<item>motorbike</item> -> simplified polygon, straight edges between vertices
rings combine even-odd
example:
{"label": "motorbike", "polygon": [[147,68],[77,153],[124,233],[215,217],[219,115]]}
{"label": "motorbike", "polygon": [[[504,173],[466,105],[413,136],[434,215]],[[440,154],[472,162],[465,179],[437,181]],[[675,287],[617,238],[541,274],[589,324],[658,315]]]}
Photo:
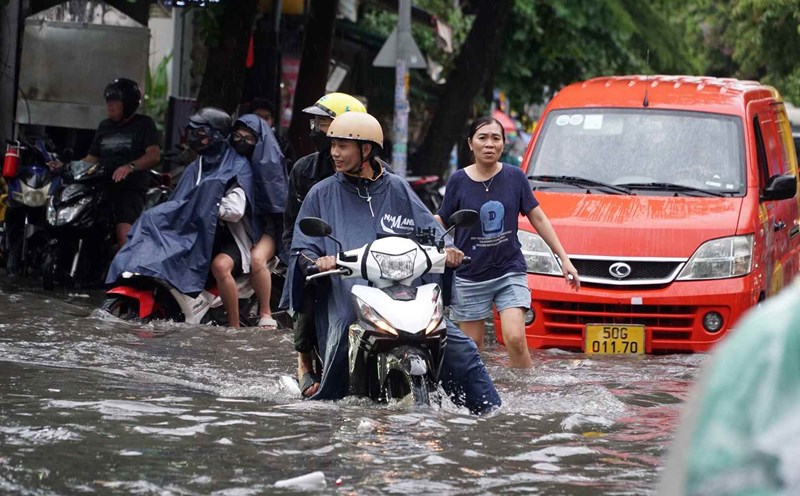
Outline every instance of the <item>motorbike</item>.
{"label": "motorbike", "polygon": [[145,205],[144,209],[146,210],[163,202],[168,200],[172,192],[172,176],[168,173],[163,173],[151,170],[148,173],[149,184],[146,193]]}
{"label": "motorbike", "polygon": [[[155,320],[164,320],[194,324],[225,325],[229,322],[216,286],[209,286],[196,296],[189,295],[182,293],[167,281],[162,279],[129,272],[125,272],[117,283],[108,291],[100,309],[119,319],[146,323]],[[250,282],[250,274],[245,274],[236,278],[239,301],[240,324],[246,326],[255,326],[258,320],[258,302]],[[272,297],[272,308],[276,309],[280,300],[280,292],[285,281],[286,267],[275,256],[268,264],[272,279],[273,288]],[[275,312],[274,317],[285,327],[290,327],[287,322],[288,317]]]}
{"label": "motorbike", "polygon": [[49,239],[46,227],[45,215],[47,202],[60,185],[61,181],[58,175],[51,172],[47,164],[51,160],[55,159],[56,155],[48,150],[44,139],[36,138],[31,140],[8,142],[3,167],[3,175],[7,183],[8,192],[6,198],[3,232],[3,250],[5,254],[6,270],[9,277],[38,275]]}
{"label": "motorbike", "polygon": [[106,201],[108,186],[112,178],[99,163],[73,161],[66,166],[62,184],[49,199],[46,216],[51,238],[47,246],[42,266],[42,284],[44,289],[52,289],[58,284],[74,287],[96,286],[101,283],[112,253],[112,218]]}
{"label": "motorbike", "polygon": [[444,186],[440,184],[440,177],[436,175],[430,175],[428,176],[407,176],[406,180],[415,192],[431,212],[437,213],[442,203]]}
{"label": "motorbike", "polygon": [[[359,278],[368,281],[369,285],[354,285],[351,294],[357,320],[348,327],[350,394],[382,401],[412,397],[414,404],[429,405],[437,388],[447,339],[441,286],[433,283],[412,287],[412,282],[426,274],[442,274],[445,270],[446,254],[444,248],[444,236],[436,239],[435,229],[417,230],[416,240],[400,236],[382,237],[360,248],[343,251],[341,242],[332,237],[332,228],[323,220],[314,217],[301,219],[299,226],[304,234],[314,237],[329,237],[339,246],[335,270],[307,275],[306,281],[337,275],[344,278]],[[471,226],[479,220],[479,214],[472,210],[460,210],[447,219],[451,228]],[[463,263],[470,263],[466,256]]]}

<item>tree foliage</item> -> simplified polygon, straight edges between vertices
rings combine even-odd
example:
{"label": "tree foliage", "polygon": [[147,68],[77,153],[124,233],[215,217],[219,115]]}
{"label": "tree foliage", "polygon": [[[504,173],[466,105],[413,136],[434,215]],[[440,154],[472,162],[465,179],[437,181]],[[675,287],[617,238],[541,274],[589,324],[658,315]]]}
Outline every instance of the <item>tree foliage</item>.
{"label": "tree foliage", "polygon": [[658,2],[643,2],[636,0],[516,0],[503,45],[501,66],[496,85],[505,90],[514,106],[541,102],[565,84],[599,75],[630,73],[696,73],[699,68],[685,41],[679,24],[671,21],[658,7]]}
{"label": "tree foliage", "polygon": [[785,98],[800,104],[800,68],[797,53],[800,42],[800,0],[731,0],[723,4],[710,0],[692,0],[673,13],[682,24],[690,41],[700,48],[699,53],[703,74],[758,80],[776,86]]}
{"label": "tree foliage", "polygon": [[202,106],[216,106],[233,113],[239,103],[243,87],[246,55],[254,18],[257,12],[257,0],[238,0],[235,4],[221,3],[212,5],[205,9],[201,9],[199,24],[204,34],[208,49],[202,81],[198,94],[198,100]]}

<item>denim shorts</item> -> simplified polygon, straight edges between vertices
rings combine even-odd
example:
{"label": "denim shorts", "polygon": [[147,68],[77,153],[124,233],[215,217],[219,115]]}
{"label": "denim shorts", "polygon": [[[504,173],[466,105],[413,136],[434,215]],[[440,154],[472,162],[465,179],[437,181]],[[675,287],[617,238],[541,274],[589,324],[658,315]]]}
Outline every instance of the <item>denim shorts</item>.
{"label": "denim shorts", "polygon": [[492,280],[477,282],[467,280],[455,276],[453,284],[453,294],[450,315],[451,320],[455,322],[483,320],[492,316],[492,304],[496,307],[498,311],[516,307],[527,309],[531,304],[531,294],[527,284],[527,276],[523,273],[511,273]]}

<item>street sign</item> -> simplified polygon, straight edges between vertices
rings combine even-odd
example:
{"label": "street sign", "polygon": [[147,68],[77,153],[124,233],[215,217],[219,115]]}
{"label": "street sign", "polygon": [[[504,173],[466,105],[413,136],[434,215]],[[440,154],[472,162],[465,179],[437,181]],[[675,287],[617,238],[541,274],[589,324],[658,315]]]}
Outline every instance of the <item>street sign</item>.
{"label": "street sign", "polygon": [[423,69],[427,67],[425,59],[409,31],[398,37],[398,32],[396,27],[390,35],[373,61],[373,66],[378,67],[395,67],[398,59],[398,52],[408,54],[407,59],[407,68]]}

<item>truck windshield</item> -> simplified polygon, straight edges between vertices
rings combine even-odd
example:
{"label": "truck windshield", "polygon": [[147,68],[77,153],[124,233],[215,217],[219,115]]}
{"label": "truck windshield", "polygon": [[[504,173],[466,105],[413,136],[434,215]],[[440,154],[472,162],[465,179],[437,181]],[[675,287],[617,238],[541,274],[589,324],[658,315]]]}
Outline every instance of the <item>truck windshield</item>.
{"label": "truck windshield", "polygon": [[[741,118],[735,116],[687,111],[665,111],[649,109],[573,109],[553,111],[548,115],[526,172],[533,178],[544,176],[563,176],[578,177],[611,185],[624,187],[638,194],[677,194],[683,185],[688,193],[702,190],[717,194],[743,194],[745,189],[744,138]],[[550,181],[540,187],[576,187]]]}

